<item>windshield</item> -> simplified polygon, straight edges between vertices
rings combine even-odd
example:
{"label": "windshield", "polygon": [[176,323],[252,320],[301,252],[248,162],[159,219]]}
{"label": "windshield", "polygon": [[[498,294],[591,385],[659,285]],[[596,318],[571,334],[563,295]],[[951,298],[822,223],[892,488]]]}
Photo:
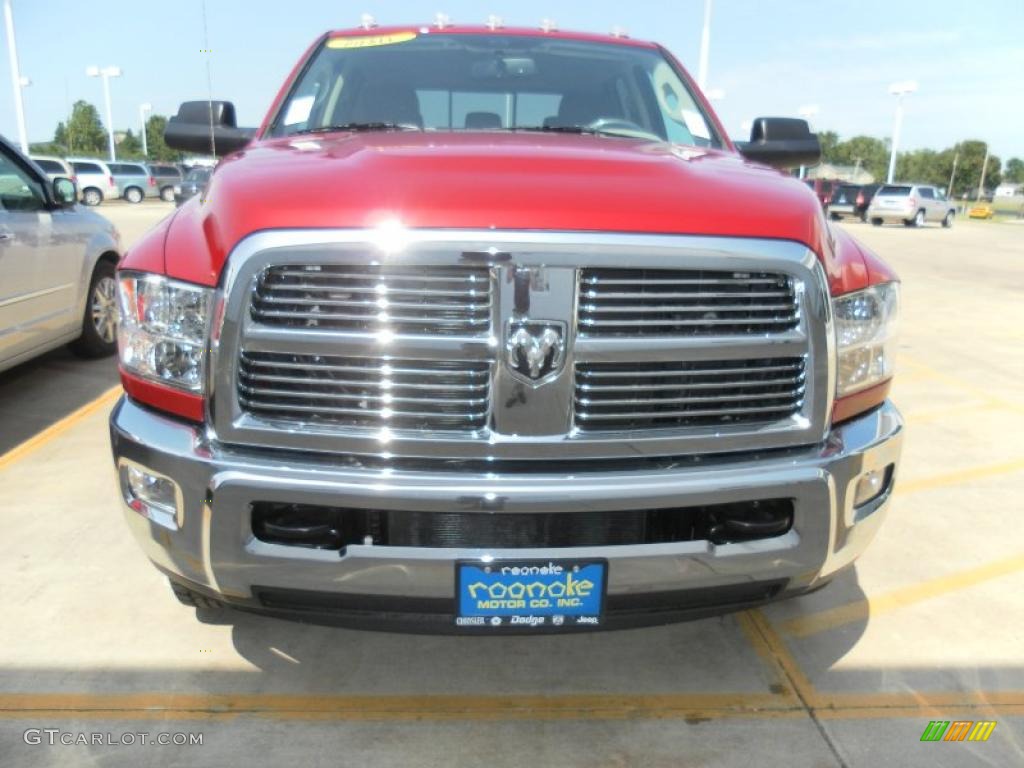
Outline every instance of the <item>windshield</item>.
{"label": "windshield", "polygon": [[184,180],[188,182],[193,182],[201,184],[205,184],[209,179],[211,171],[207,169],[194,169],[189,171]]}
{"label": "windshield", "polygon": [[888,186],[884,186],[877,192],[878,196],[905,196],[910,195],[911,187],[907,186],[894,186],[890,185]]}
{"label": "windshield", "polygon": [[405,34],[330,38],[317,51],[278,111],[269,135],[284,136],[336,129],[455,131],[478,130],[541,130],[600,133],[604,135],[661,140],[704,147],[722,147],[722,141],[677,72],[658,50],[621,45],[513,35]]}

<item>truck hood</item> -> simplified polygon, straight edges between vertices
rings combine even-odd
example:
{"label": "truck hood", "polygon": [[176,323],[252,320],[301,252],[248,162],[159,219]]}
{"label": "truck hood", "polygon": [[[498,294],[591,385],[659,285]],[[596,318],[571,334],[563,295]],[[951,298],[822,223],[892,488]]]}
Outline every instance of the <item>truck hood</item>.
{"label": "truck hood", "polygon": [[794,240],[805,244],[823,257],[829,249],[828,231],[817,199],[803,184],[772,169],[752,164],[733,153],[621,138],[553,134],[481,132],[453,133],[400,132],[314,135],[260,142],[221,161],[203,198],[184,205],[170,227],[166,242],[166,270],[169,275],[205,284],[215,284],[232,247],[253,231],[283,228],[365,228],[396,220],[411,228],[438,228],[583,231],[740,236]]}

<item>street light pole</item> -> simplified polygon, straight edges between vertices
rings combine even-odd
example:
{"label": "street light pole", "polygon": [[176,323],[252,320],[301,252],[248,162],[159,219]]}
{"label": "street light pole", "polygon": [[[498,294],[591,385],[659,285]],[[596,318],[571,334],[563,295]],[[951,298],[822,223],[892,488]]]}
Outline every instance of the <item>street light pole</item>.
{"label": "street light pole", "polygon": [[983,199],[983,195],[984,185],[989,157],[989,148],[986,142],[986,150],[981,171],[981,174],[979,182],[977,198],[979,202]]}
{"label": "street light pole", "polygon": [[147,128],[146,125],[146,113],[152,110],[152,105],[149,103],[142,103],[139,108],[142,133],[141,134],[143,150],[144,156],[148,159]]}
{"label": "street light pole", "polygon": [[903,113],[903,101],[904,95],[917,91],[917,83],[913,81],[905,81],[892,84],[889,88],[889,93],[897,97],[897,105],[895,113],[892,139],[890,160],[888,168],[887,179],[888,184],[893,183],[900,132]]}
{"label": "street light pole", "polygon": [[19,141],[22,152],[26,154],[29,152],[25,119],[22,88],[23,88],[17,54],[15,33],[11,0],[4,0],[4,11],[9,57],[9,64],[14,95],[16,120],[19,133]]}
{"label": "street light pole", "polygon": [[703,91],[706,87],[707,83],[710,39],[710,29],[712,5],[712,0],[705,0],[704,9],[704,17],[699,58],[698,79],[698,86]]}
{"label": "street light pole", "polygon": [[[810,126],[811,118],[818,114],[820,108],[816,105],[806,105],[798,108],[798,113]],[[806,173],[806,166],[801,165],[799,169],[799,178],[804,180]]]}
{"label": "street light pole", "polygon": [[121,76],[122,72],[119,67],[111,66],[100,68],[95,66],[91,66],[86,69],[87,76],[92,77],[102,77],[103,84],[108,132],[109,158],[113,163],[116,159],[114,129],[113,125],[111,100],[109,82],[110,78]]}

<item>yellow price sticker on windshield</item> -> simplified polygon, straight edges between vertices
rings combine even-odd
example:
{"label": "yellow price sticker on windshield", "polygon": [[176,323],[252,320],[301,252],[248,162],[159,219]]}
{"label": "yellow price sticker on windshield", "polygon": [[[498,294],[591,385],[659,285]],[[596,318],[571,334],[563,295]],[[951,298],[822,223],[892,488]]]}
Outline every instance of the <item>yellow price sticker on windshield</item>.
{"label": "yellow price sticker on windshield", "polygon": [[326,44],[328,48],[337,49],[346,49],[381,46],[410,41],[418,37],[416,32],[409,31],[396,33],[364,36],[338,37],[329,39]]}

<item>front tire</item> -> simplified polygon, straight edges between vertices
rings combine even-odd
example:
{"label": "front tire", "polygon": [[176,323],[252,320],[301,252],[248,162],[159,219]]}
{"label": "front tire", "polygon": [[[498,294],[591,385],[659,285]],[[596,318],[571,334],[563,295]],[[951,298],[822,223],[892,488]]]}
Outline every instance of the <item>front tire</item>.
{"label": "front tire", "polygon": [[872,218],[870,223],[874,226],[878,227],[882,226],[883,220],[880,218]]}
{"label": "front tire", "polygon": [[168,186],[162,189],[160,195],[161,199],[165,202],[174,202],[174,192],[173,187]]}
{"label": "front tire", "polygon": [[130,187],[124,192],[124,197],[129,203],[136,204],[141,203],[144,198],[144,194],[141,189],[134,187]]}
{"label": "front tire", "polygon": [[115,266],[107,261],[100,261],[95,267],[90,284],[83,321],[81,336],[71,344],[72,351],[83,357],[96,358],[108,356],[116,352],[117,328],[117,304]]}
{"label": "front tire", "polygon": [[942,221],[943,228],[951,228],[953,224],[954,217],[954,213],[952,211],[948,211]]}
{"label": "front tire", "polygon": [[97,188],[86,188],[82,194],[82,201],[85,205],[93,207],[100,205],[103,201],[103,195]]}

